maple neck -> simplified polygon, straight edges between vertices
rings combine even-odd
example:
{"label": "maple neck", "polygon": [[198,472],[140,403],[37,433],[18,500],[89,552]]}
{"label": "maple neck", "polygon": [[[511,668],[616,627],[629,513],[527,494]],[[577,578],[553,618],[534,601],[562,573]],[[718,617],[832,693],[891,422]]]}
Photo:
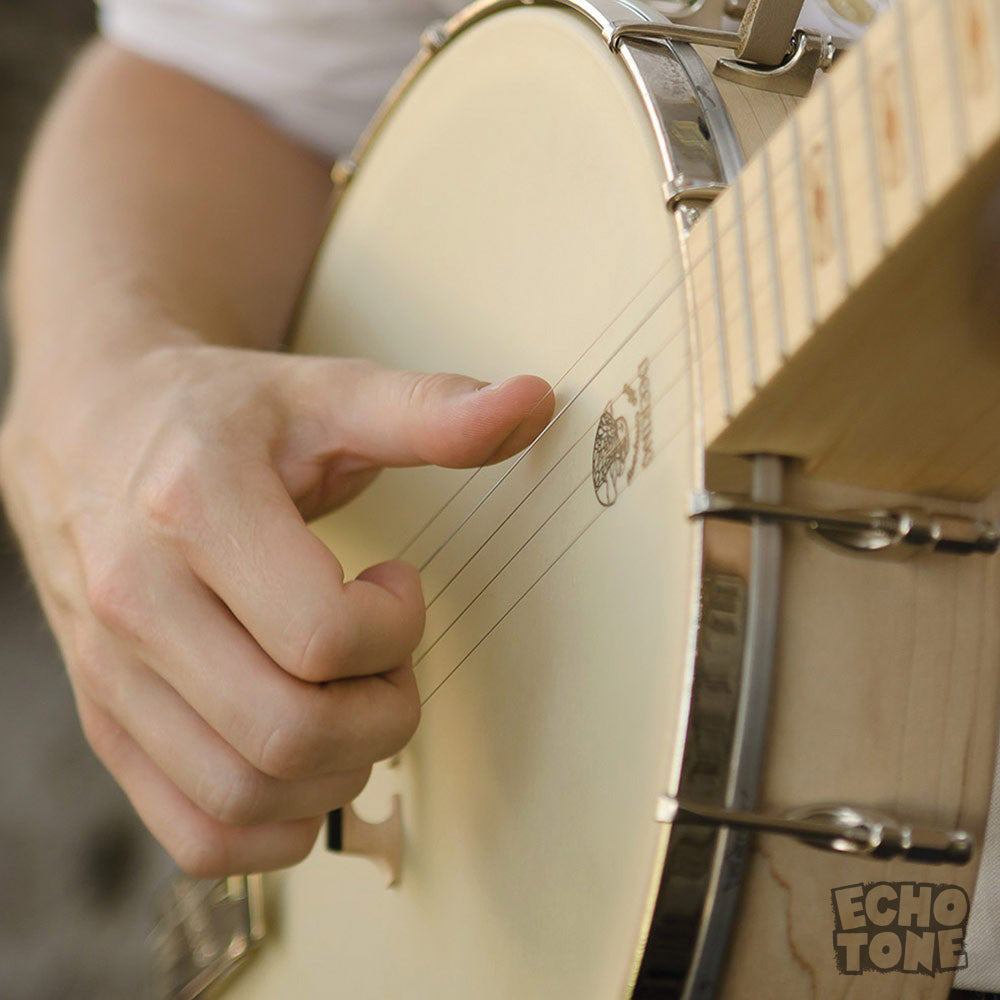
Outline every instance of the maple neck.
{"label": "maple neck", "polygon": [[[995,0],[904,0],[881,17],[860,43],[817,80],[813,93],[756,154],[743,173],[692,229],[688,241],[690,295],[706,443],[732,452],[750,447],[776,448],[820,464],[830,458],[830,444],[818,440],[813,448],[825,455],[803,454],[803,447],[770,431],[761,438],[761,400],[773,384],[779,396],[768,403],[781,405],[782,385],[797,381],[781,374],[816,336],[834,321],[857,290],[876,281],[896,253],[983,163],[995,161],[1000,139],[1000,3]],[[930,475],[923,480],[853,473],[847,460],[833,462],[834,474],[878,485],[953,493],[983,492],[985,483],[952,488]]]}

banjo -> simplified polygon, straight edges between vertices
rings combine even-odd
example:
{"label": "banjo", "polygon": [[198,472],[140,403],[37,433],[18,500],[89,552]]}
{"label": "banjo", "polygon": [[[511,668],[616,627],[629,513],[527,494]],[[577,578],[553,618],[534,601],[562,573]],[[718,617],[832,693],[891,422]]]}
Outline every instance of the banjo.
{"label": "banjo", "polygon": [[1000,182],[1000,4],[995,0],[904,0],[842,57],[827,38],[785,27],[759,29],[783,5],[752,2],[739,34],[679,25],[637,0],[481,0],[434,29],[350,159],[335,168],[336,210],[297,319],[296,351],[368,357],[399,368],[541,374],[555,387],[555,417],[527,451],[494,468],[389,470],[357,500],[314,525],[350,573],[397,555],[420,566],[427,603],[427,630],[413,658],[424,712],[418,735],[398,758],[378,766],[359,800],[330,817],[328,836],[304,863],[284,873],[176,886],[158,931],[166,993],[191,997],[253,956],[226,990],[233,997],[594,998],[947,997],[963,944],[993,776],[1000,674],[995,483],[1000,479],[1000,342],[997,318],[975,286],[982,210]]}

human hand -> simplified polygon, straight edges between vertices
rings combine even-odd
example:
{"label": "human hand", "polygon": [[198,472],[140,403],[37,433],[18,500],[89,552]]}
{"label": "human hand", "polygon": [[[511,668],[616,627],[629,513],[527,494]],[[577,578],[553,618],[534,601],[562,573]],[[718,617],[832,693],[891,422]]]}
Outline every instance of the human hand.
{"label": "human hand", "polygon": [[552,414],[552,399],[543,380],[523,375],[485,393],[472,378],[390,371],[362,361],[295,357],[181,342],[111,359],[51,367],[42,378],[19,377],[0,436],[0,477],[9,514],[63,653],[87,740],[126,792],[146,824],[185,871],[202,876],[285,867],[308,854],[327,811],[351,801],[366,783],[372,763],[397,753],[415,731],[420,709],[409,657],[423,630],[424,606],[417,570],[402,562],[383,563],[345,583],[339,562],[305,525],[306,520],[343,503],[371,481],[379,467],[426,463],[468,467],[511,456],[536,436]]}

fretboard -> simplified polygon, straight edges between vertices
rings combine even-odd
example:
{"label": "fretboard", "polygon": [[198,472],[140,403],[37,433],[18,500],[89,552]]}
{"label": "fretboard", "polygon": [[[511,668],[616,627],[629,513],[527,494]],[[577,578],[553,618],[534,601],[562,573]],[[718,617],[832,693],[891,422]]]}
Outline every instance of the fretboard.
{"label": "fretboard", "polygon": [[[1000,447],[992,464],[975,461],[988,444],[956,440],[976,412],[1000,432],[1000,410],[990,410],[987,381],[978,386],[969,366],[1000,364],[995,349],[977,357],[975,303],[964,271],[976,271],[977,221],[992,190],[1000,196],[1000,0],[904,0],[878,20],[860,44],[817,80],[812,94],[750,162],[744,172],[694,227],[689,238],[693,325],[700,372],[706,444],[724,451],[770,450],[799,456],[820,472],[873,485],[962,496],[982,493],[1000,477]],[[904,432],[917,440],[883,457],[879,427],[887,444]],[[934,304],[923,306],[928,283],[940,283]],[[950,398],[943,406],[929,387],[940,382]],[[950,316],[962,330],[939,329]],[[930,457],[951,446],[947,462]],[[941,295],[952,301],[942,312]],[[1000,380],[992,393],[1000,400]]]}

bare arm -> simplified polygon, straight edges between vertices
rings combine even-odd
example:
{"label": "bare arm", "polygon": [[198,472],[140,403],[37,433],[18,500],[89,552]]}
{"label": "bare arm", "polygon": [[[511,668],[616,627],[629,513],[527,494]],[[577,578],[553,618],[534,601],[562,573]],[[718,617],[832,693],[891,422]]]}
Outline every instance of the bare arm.
{"label": "bare arm", "polygon": [[326,164],[278,134],[238,103],[178,73],[98,42],[81,60],[43,126],[26,174],[14,226],[8,287],[17,367],[0,440],[0,476],[7,508],[63,652],[86,736],[156,836],[188,871],[205,874],[273,868],[301,859],[314,841],[324,813],[356,796],[375,761],[391,755],[410,738],[420,714],[409,658],[423,627],[423,598],[412,566],[384,563],[347,582],[335,557],[306,529],[304,520],[356,494],[383,464],[471,465],[510,454],[533,438],[550,414],[542,381],[525,375],[484,394],[475,378],[387,371],[365,362],[274,354],[325,222]]}
{"label": "bare arm", "polygon": [[[23,361],[30,368],[35,360],[120,347],[137,335],[135,316],[146,317],[145,335],[158,339],[185,327],[218,342],[266,348],[276,346],[325,223],[329,165],[273,129],[242,104],[185,75],[99,41],[85,53],[44,122],[27,171],[15,219],[8,284],[14,335]],[[88,336],[72,338],[51,332],[65,329],[68,317]]]}

